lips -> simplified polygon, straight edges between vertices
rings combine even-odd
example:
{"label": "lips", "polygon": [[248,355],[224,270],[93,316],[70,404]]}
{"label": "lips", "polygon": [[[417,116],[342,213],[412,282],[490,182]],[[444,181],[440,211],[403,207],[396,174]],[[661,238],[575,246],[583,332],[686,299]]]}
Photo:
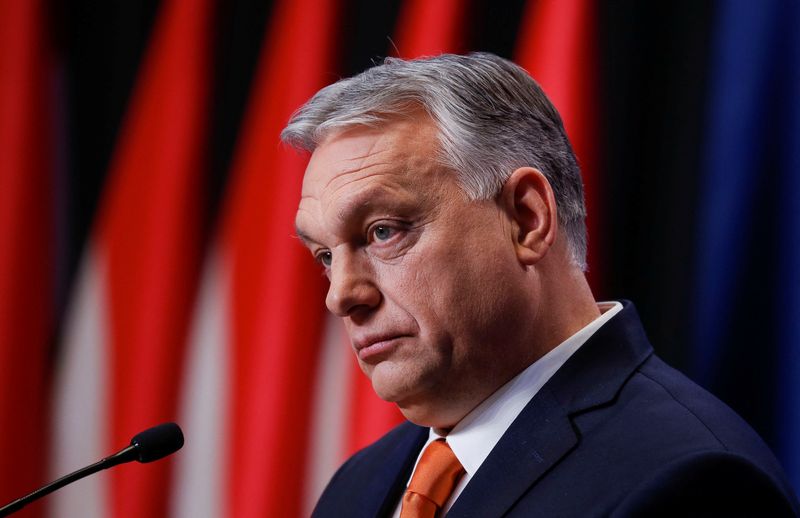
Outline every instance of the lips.
{"label": "lips", "polygon": [[374,335],[353,339],[354,348],[360,360],[369,363],[380,361],[392,352],[402,338],[408,337],[408,335],[398,334],[386,334],[382,335]]}

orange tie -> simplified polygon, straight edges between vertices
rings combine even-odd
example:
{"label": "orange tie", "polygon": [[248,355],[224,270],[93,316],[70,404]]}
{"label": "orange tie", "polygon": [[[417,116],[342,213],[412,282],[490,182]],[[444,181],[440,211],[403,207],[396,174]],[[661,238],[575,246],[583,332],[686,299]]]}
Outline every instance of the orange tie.
{"label": "orange tie", "polygon": [[434,441],[427,446],[420,459],[402,501],[400,518],[434,518],[448,500],[453,490],[465,471],[453,452],[444,440],[440,439]]}

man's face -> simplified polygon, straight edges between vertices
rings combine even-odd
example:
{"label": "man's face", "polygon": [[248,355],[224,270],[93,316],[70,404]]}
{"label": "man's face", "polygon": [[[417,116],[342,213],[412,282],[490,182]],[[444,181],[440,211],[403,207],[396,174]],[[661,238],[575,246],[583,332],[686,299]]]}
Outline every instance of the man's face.
{"label": "man's face", "polygon": [[325,269],[330,285],[326,301],[329,310],[343,319],[359,363],[381,398],[396,402],[410,420],[425,425],[449,427],[494,390],[521,369],[515,350],[520,338],[518,329],[525,327],[522,307],[531,302],[520,281],[524,269],[515,256],[511,226],[506,212],[494,201],[470,201],[456,182],[454,174],[436,163],[437,143],[435,128],[427,117],[392,123],[379,129],[358,128],[330,136],[313,153],[304,178],[302,196],[296,218],[298,234]]}

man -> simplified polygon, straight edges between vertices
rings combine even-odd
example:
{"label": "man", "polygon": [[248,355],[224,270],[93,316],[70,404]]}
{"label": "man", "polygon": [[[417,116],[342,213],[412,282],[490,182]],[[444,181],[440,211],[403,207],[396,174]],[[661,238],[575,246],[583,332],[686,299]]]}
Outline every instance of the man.
{"label": "man", "polygon": [[508,516],[797,515],[797,502],[773,456],[754,432],[735,413],[655,357],[631,303],[596,303],[584,278],[586,245],[583,194],[579,170],[559,116],[537,84],[518,66],[487,53],[409,61],[392,60],[321,90],[295,114],[283,134],[284,141],[312,152],[296,217],[297,234],[319,262],[330,281],[326,306],[344,321],[359,362],[380,398],[396,403],[408,421],[350,459],[334,476],[315,509],[314,516]]}

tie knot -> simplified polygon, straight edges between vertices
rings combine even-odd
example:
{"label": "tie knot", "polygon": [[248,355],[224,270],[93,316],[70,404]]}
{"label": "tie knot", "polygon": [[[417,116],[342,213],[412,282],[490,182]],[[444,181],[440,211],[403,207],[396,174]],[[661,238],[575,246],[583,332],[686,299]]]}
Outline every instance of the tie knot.
{"label": "tie knot", "polygon": [[438,508],[442,507],[448,499],[458,481],[465,471],[461,464],[445,440],[440,439],[430,443],[422,454],[414,474],[409,484],[408,491],[422,495],[436,504]]}

